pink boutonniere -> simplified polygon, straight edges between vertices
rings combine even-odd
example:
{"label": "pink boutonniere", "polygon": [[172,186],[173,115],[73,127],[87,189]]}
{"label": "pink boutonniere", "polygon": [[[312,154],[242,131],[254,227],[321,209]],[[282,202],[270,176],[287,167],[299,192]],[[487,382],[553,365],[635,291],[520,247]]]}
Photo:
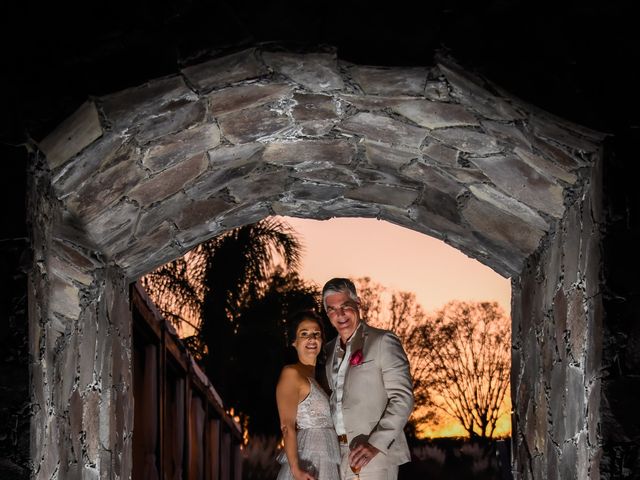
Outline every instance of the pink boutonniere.
{"label": "pink boutonniere", "polygon": [[363,363],[363,354],[361,349],[359,349],[353,353],[350,358],[350,365],[353,366],[357,366]]}

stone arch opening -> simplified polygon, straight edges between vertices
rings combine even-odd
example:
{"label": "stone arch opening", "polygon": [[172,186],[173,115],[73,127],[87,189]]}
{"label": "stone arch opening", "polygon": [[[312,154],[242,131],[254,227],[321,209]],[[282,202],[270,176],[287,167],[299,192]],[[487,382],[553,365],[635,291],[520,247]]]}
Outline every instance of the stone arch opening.
{"label": "stone arch opening", "polygon": [[35,257],[30,284],[30,330],[32,354],[32,394],[36,407],[31,426],[34,470],[47,479],[58,468],[75,467],[127,476],[131,470],[131,338],[127,283],[218,233],[275,214],[321,219],[337,216],[376,217],[439,238],[512,280],[513,355],[512,378],[514,469],[525,476],[548,470],[595,479],[602,453],[598,439],[602,314],[600,292],[601,134],[563,121],[514,98],[489,81],[467,73],[450,59],[440,58],[434,67],[388,68],[342,63],[332,50],[301,54],[258,46],[185,68],[177,74],[87,102],[36,147],[31,177],[30,206]]}

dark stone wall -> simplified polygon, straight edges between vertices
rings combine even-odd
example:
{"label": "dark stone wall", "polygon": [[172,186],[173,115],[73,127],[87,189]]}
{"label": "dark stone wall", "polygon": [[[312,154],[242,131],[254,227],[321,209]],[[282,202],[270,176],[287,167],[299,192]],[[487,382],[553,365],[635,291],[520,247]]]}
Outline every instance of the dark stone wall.
{"label": "dark stone wall", "polygon": [[26,229],[24,195],[16,197],[12,195],[16,187],[24,192],[27,172],[23,148],[2,146],[0,150],[5,170],[0,177],[0,194],[3,207],[0,241],[0,477],[4,480],[21,480],[29,477],[29,423],[30,419],[27,298],[27,272],[29,268],[29,246]]}
{"label": "dark stone wall", "polygon": [[531,257],[520,278],[513,281],[512,314],[513,323],[512,398],[514,410],[512,444],[514,467],[518,479],[600,479],[600,461],[603,451],[601,432],[601,375],[603,334],[602,263],[600,233],[602,226],[602,162],[598,160],[585,184],[585,194],[574,200],[543,248]]}
{"label": "dark stone wall", "polygon": [[637,405],[640,394],[640,285],[638,281],[640,258],[638,247],[640,243],[640,193],[634,177],[630,174],[628,166],[632,159],[637,159],[640,136],[636,127],[614,138],[607,144],[604,174],[604,187],[605,223],[603,244],[604,254],[604,305],[605,309],[602,392],[602,437],[604,452],[601,466],[602,478],[615,479],[640,478],[640,410]]}

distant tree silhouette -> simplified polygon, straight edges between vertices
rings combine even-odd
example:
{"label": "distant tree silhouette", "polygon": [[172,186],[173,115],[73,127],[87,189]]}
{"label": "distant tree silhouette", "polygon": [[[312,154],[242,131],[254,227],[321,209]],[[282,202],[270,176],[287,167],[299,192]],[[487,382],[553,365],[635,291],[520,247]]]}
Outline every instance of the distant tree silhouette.
{"label": "distant tree silhouette", "polygon": [[372,325],[392,330],[400,337],[409,359],[416,405],[411,420],[414,425],[435,419],[443,414],[457,420],[471,437],[489,438],[493,435],[510,381],[510,324],[508,318],[496,302],[471,302],[451,301],[433,315],[427,315],[416,300],[415,293],[391,291],[368,277],[355,279],[361,301],[362,316]]}
{"label": "distant tree silhouette", "polygon": [[361,303],[361,315],[371,325],[380,328],[391,330],[400,338],[409,359],[415,399],[415,408],[411,419],[414,431],[417,424],[430,420],[434,417],[434,411],[421,408],[431,406],[430,386],[432,381],[430,373],[433,366],[433,358],[431,351],[434,337],[432,333],[433,327],[427,320],[426,314],[412,292],[391,291],[369,277],[362,277],[354,280]]}
{"label": "distant tree silhouette", "polygon": [[429,343],[433,357],[430,376],[432,377],[429,387],[437,400],[434,405],[437,409],[458,420],[471,437],[489,438],[493,435],[510,382],[510,350],[511,340],[509,319],[496,302],[472,302],[452,301],[439,310],[431,320],[425,337],[430,337]]}

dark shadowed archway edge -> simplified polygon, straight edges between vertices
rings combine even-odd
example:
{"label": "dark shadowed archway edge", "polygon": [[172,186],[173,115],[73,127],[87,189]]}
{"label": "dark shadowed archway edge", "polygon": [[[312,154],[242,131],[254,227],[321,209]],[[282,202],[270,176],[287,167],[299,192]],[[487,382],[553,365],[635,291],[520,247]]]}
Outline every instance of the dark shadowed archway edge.
{"label": "dark shadowed archway edge", "polygon": [[[361,66],[340,61],[331,48],[302,54],[259,45],[183,69],[181,73],[89,101],[35,147],[30,193],[35,264],[31,277],[32,390],[36,409],[32,422],[33,461],[39,477],[49,478],[55,469],[84,469],[127,476],[130,469],[132,414],[128,282],[218,233],[275,214],[321,219],[336,216],[377,217],[440,238],[513,280],[514,356],[513,360],[514,468],[525,478],[552,470],[562,477],[595,478],[602,460],[600,375],[603,315],[600,279],[601,172],[603,135],[562,120],[515,99],[488,80],[471,75],[449,58],[439,58],[435,66],[400,68]],[[77,456],[84,451],[89,462]]]}

